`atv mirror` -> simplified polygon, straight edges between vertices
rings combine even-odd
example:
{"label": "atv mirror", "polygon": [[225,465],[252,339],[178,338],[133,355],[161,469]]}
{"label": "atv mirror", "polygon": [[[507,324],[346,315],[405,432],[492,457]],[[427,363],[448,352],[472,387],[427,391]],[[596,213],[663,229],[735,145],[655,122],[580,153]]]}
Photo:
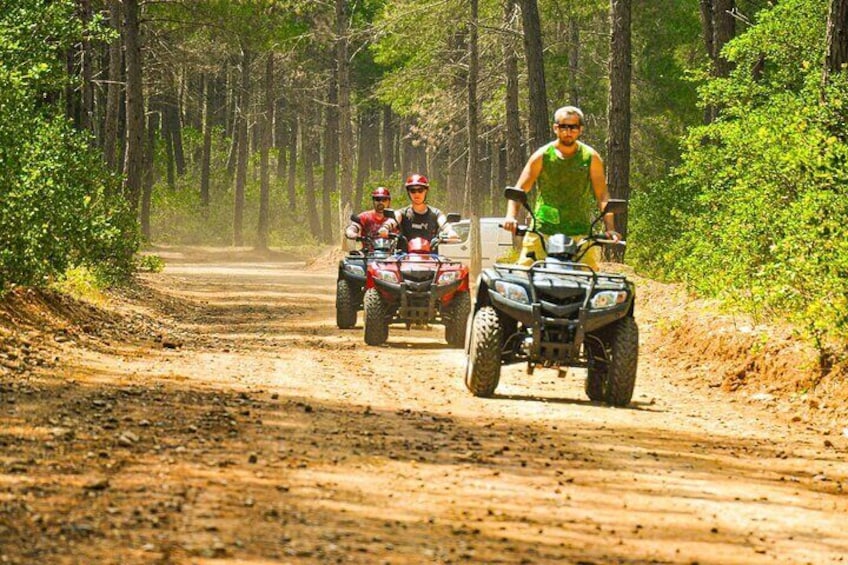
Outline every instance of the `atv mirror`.
{"label": "atv mirror", "polygon": [[460,221],[461,219],[461,214],[457,213],[450,213],[446,215],[446,219],[448,223],[455,223]]}
{"label": "atv mirror", "polygon": [[350,216],[350,220],[354,223],[359,224],[361,223],[357,214],[351,214]]}
{"label": "atv mirror", "polygon": [[527,199],[527,194],[523,189],[514,187],[506,187],[504,191],[504,197],[509,200],[518,202],[521,204],[526,205]]}
{"label": "atv mirror", "polygon": [[395,219],[395,210],[391,208],[385,208],[383,211],[384,216],[387,218],[391,219]]}
{"label": "atv mirror", "polygon": [[627,200],[619,199],[609,199],[606,204],[603,210],[602,214],[610,213],[619,214],[624,213],[627,209]]}

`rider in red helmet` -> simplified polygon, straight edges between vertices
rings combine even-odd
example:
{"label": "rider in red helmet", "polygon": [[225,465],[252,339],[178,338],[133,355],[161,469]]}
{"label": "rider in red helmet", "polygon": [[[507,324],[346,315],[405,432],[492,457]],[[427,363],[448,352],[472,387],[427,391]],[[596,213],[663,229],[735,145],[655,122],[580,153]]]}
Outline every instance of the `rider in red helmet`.
{"label": "rider in red helmet", "polygon": [[[420,174],[412,174],[406,180],[404,185],[411,202],[409,206],[395,211],[395,217],[388,219],[385,225],[388,229],[398,229],[404,240],[408,242],[415,238],[425,238],[428,242],[437,236],[447,220],[446,216],[437,208],[429,206],[426,202],[427,194],[430,187],[427,177]],[[456,238],[456,233],[447,233],[448,238]]]}
{"label": "rider in red helmet", "polygon": [[347,238],[352,239],[363,236],[369,238],[363,242],[363,247],[367,250],[371,241],[378,236],[378,232],[388,218],[384,214],[384,210],[391,204],[391,198],[389,190],[382,186],[377,186],[371,193],[373,205],[373,210],[366,211],[357,215],[355,220],[346,228],[345,234]]}

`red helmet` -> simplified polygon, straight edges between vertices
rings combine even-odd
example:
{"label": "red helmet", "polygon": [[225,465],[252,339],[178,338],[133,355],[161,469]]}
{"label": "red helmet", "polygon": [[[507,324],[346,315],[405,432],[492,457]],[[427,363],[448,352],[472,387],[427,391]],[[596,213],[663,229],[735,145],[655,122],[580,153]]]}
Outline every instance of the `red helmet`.
{"label": "red helmet", "polygon": [[371,196],[373,198],[385,198],[389,199],[391,198],[389,190],[385,187],[379,186],[372,191]]}
{"label": "red helmet", "polygon": [[424,176],[419,174],[412,174],[407,178],[404,186],[408,189],[413,186],[422,186],[428,189],[430,188],[428,179]]}

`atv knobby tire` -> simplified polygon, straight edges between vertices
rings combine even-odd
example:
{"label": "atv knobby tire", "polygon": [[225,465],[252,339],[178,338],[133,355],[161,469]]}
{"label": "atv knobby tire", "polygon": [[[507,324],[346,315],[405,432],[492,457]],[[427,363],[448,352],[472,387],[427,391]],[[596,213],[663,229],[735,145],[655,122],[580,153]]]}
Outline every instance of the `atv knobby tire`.
{"label": "atv knobby tire", "polygon": [[612,406],[623,407],[630,403],[634,390],[637,371],[639,337],[637,324],[633,317],[627,316],[616,322],[613,326],[609,346],[610,355],[604,389],[604,401]]}
{"label": "atv knobby tire", "polygon": [[588,361],[587,374],[584,386],[585,392],[589,399],[597,402],[601,402],[605,401],[605,390],[608,367],[608,360],[609,356],[607,343],[609,340],[609,331],[605,332],[587,335],[584,344]]}
{"label": "atv knobby tire", "polygon": [[465,381],[466,386],[473,395],[480,397],[488,397],[492,396],[499,382],[501,367],[501,345],[503,328],[496,311],[491,307],[484,307],[476,312],[472,321],[469,339],[469,347]]}
{"label": "atv knobby tire", "polygon": [[341,329],[347,329],[352,328],[356,325],[357,317],[357,310],[358,302],[355,291],[347,280],[341,279],[337,281],[336,302],[336,317],[337,327]]}
{"label": "atv knobby tire", "polygon": [[380,345],[386,342],[388,335],[387,305],[376,288],[372,288],[365,291],[364,302],[364,340],[367,345]]}
{"label": "atv knobby tire", "polygon": [[471,302],[469,292],[463,291],[455,294],[450,304],[446,309],[444,322],[445,326],[445,338],[449,346],[455,348],[462,348],[465,344],[466,333],[468,325],[468,319],[471,308]]}

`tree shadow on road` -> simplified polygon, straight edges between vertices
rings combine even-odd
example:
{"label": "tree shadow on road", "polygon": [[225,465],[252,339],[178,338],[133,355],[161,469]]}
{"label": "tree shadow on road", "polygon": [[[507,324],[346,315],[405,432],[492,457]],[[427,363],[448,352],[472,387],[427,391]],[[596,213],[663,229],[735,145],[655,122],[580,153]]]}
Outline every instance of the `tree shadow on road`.
{"label": "tree shadow on road", "polygon": [[[806,467],[776,439],[686,433],[668,427],[647,434],[637,410],[632,423],[583,424],[565,419],[554,425],[485,415],[474,419],[439,411],[381,408],[295,396],[274,388],[248,390],[236,384],[211,386],[177,374],[127,382],[129,374],[73,366],[66,377],[48,372],[17,383],[2,382],[7,409],[0,458],[0,546],[12,562],[48,562],[70,554],[75,562],[94,562],[117,556],[121,563],[180,562],[206,557],[321,563],[343,558],[355,562],[563,562],[630,563],[710,561],[709,556],[751,556],[749,562],[766,561],[769,544],[752,541],[752,527],[766,540],[782,540],[785,562],[794,562],[798,548],[834,557],[847,537],[824,512],[840,502],[846,467],[839,453],[821,454],[817,464],[834,468],[826,481],[816,477],[820,469]],[[809,525],[833,525],[827,536]],[[776,523],[757,522],[766,511]]]}

